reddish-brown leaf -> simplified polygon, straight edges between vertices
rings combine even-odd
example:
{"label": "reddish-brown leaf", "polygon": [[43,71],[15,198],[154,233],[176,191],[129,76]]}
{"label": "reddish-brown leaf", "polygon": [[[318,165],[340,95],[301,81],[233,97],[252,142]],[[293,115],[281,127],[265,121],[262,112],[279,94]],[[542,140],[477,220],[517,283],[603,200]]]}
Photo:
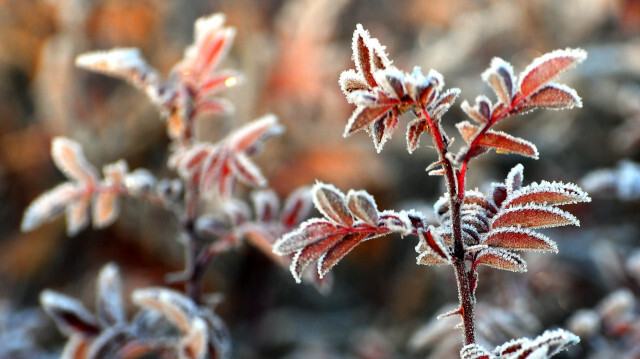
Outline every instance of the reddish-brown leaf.
{"label": "reddish-brown leaf", "polygon": [[353,58],[359,73],[363,76],[367,83],[371,87],[376,87],[377,84],[374,78],[371,66],[370,50],[368,42],[370,41],[369,33],[363,28],[361,24],[357,24],[353,36],[352,51],[353,49]]}
{"label": "reddish-brown leaf", "polygon": [[344,131],[343,136],[346,137],[370,125],[389,113],[393,106],[382,106],[370,107],[361,106],[356,108],[349,119]]}
{"label": "reddish-brown leaf", "polygon": [[503,209],[496,214],[492,221],[492,229],[507,227],[536,228],[541,228],[554,227],[568,225],[574,225],[579,226],[579,221],[572,214],[554,207],[532,204],[526,204]]}
{"label": "reddish-brown leaf", "polygon": [[507,194],[511,194],[515,191],[519,190],[522,186],[523,180],[523,173],[524,167],[520,164],[518,164],[512,168],[508,174],[505,183],[507,190]]}
{"label": "reddish-brown leaf", "polygon": [[370,194],[363,190],[356,191],[350,190],[347,195],[347,205],[352,214],[359,219],[371,226],[377,227],[379,218],[377,207],[374,198]]}
{"label": "reddish-brown leaf", "polygon": [[339,83],[344,94],[348,95],[354,91],[363,90],[369,91],[369,88],[363,76],[354,70],[350,69],[342,72],[339,79]]}
{"label": "reddish-brown leaf", "polygon": [[512,65],[500,58],[493,58],[489,69],[486,70],[482,75],[482,79],[490,85],[496,94],[500,102],[507,105],[511,105],[511,100],[514,94],[514,78]]}
{"label": "reddish-brown leaf", "polygon": [[228,141],[229,147],[236,151],[241,151],[250,155],[260,150],[268,139],[277,135],[281,134],[284,130],[283,126],[278,123],[278,118],[273,115],[266,115],[245,125],[231,133],[228,137]]}
{"label": "reddish-brown leaf", "polygon": [[290,228],[300,223],[308,214],[313,204],[310,188],[305,186],[297,189],[291,193],[285,201],[281,215],[280,220],[286,227]]}
{"label": "reddish-brown leaf", "polygon": [[290,266],[291,272],[296,282],[300,283],[302,274],[308,265],[316,261],[326,253],[331,248],[344,238],[345,234],[337,234],[328,237],[320,241],[311,244],[301,249],[296,253]]}
{"label": "reddish-brown leaf", "polygon": [[351,227],[353,223],[353,218],[346,204],[346,199],[343,193],[334,186],[330,184],[326,184],[318,182],[313,186],[312,191],[313,202],[318,210],[327,218],[342,226]]}
{"label": "reddish-brown leaf", "polygon": [[453,88],[448,90],[439,96],[437,100],[432,104],[432,108],[430,112],[430,116],[435,120],[439,120],[450,108],[460,94],[460,90],[456,88]]}
{"label": "reddish-brown leaf", "polygon": [[267,183],[267,179],[262,174],[259,168],[243,153],[236,153],[235,156],[229,156],[229,165],[233,175],[248,186],[257,187],[265,186]]}
{"label": "reddish-brown leaf", "polygon": [[510,207],[532,203],[543,205],[561,205],[582,202],[590,202],[590,197],[580,188],[574,184],[568,183],[567,184],[556,182],[551,183],[543,180],[540,184],[534,183],[511,193],[509,195],[505,201],[504,207]]}
{"label": "reddish-brown leaf", "polygon": [[428,124],[426,120],[419,118],[417,118],[409,123],[407,130],[407,148],[409,153],[411,153],[418,148],[419,144],[419,139],[421,134],[429,129]]}
{"label": "reddish-brown leaf", "polygon": [[[527,157],[538,158],[538,152],[536,146],[532,143],[520,138],[509,135],[503,132],[490,130],[485,132],[477,143],[480,146],[495,148],[498,153],[516,153]],[[479,127],[473,125],[467,121],[463,121],[456,124],[456,125],[466,143],[471,143],[479,131]]]}
{"label": "reddish-brown leaf", "polygon": [[518,272],[526,272],[526,263],[521,257],[509,251],[495,248],[487,248],[479,251],[476,258],[476,263],[486,265],[494,268]]}
{"label": "reddish-brown leaf", "polygon": [[547,85],[534,93],[527,98],[512,111],[512,113],[522,113],[537,108],[562,109],[569,109],[575,107],[582,107],[582,103],[580,98],[575,91],[575,90],[564,85],[552,83],[552,84]]}
{"label": "reddish-brown leaf", "polygon": [[425,242],[430,250],[439,256],[447,263],[450,259],[447,250],[442,240],[436,232],[434,228],[430,227],[426,232],[420,232],[419,234],[420,240]]}
{"label": "reddish-brown leaf", "polygon": [[391,110],[393,111],[388,112],[382,117],[373,123],[369,130],[371,136],[372,136],[376,150],[379,154],[382,150],[384,145],[388,139],[390,139],[397,126],[398,122],[398,118],[395,109]]}
{"label": "reddish-brown leaf", "polygon": [[330,249],[318,261],[318,271],[321,277],[322,277],[345,256],[359,244],[368,237],[369,233],[363,232],[357,232],[355,233],[351,233],[347,235]]}
{"label": "reddish-brown leaf", "polygon": [[520,91],[524,97],[528,97],[539,89],[547,84],[560,74],[570,68],[583,61],[587,55],[585,51],[581,49],[567,49],[563,50],[556,50],[535,59],[523,72],[520,76]]}
{"label": "reddish-brown leaf", "polygon": [[311,219],[301,224],[299,228],[295,231],[287,233],[274,244],[273,249],[274,253],[280,255],[284,255],[292,253],[304,248],[309,245],[323,240],[337,233],[338,228],[335,223],[320,219]]}
{"label": "reddish-brown leaf", "polygon": [[491,247],[501,247],[506,249],[519,250],[524,250],[547,251],[556,252],[558,251],[556,243],[547,237],[532,230],[528,229],[513,227],[508,227],[491,230],[489,233],[487,233],[481,244],[485,244]]}

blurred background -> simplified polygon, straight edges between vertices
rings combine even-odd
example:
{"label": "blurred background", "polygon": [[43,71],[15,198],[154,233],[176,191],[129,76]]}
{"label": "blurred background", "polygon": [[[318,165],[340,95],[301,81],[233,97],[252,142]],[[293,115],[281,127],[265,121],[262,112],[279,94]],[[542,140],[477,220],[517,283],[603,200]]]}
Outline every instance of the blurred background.
{"label": "blurred background", "polygon": [[[220,67],[238,69],[245,74],[246,82],[221,94],[235,104],[236,114],[204,120],[202,138],[216,140],[238,125],[270,112],[278,115],[287,132],[267,145],[266,151],[256,159],[275,190],[283,197],[299,186],[322,180],[343,189],[365,189],[376,197],[379,209],[416,208],[427,213],[444,188],[439,178],[429,177],[423,169],[437,156],[426,141],[412,156],[407,153],[402,124],[379,156],[364,132],[343,140],[342,131],[353,108],[345,100],[337,83],[340,72],[351,67],[351,35],[359,22],[385,45],[396,66],[409,73],[415,65],[443,73],[447,87],[462,88],[461,101],[492,92],[479,77],[495,55],[512,62],[517,74],[536,56],[558,48],[582,47],[590,54],[587,61],[561,78],[582,96],[585,107],[568,111],[540,111],[505,121],[502,129],[536,143],[541,160],[491,154],[471,163],[469,187],[487,188],[491,181],[502,181],[511,167],[523,162],[526,183],[543,180],[584,183],[592,188],[593,203],[572,209],[583,226],[547,232],[560,246],[560,254],[527,254],[529,270],[526,274],[480,271],[478,318],[480,336],[486,345],[496,345],[514,337],[535,336],[547,328],[562,326],[582,335],[582,343],[564,356],[575,358],[640,358],[640,225],[640,170],[635,163],[640,157],[640,0],[484,0],[211,0],[0,0],[0,348],[10,339],[22,338],[26,352],[0,350],[0,358],[36,357],[32,353],[55,356],[63,340],[37,309],[39,292],[48,287],[79,298],[91,308],[97,271],[110,260],[120,264],[128,292],[137,287],[163,284],[164,275],[183,267],[181,248],[175,241],[178,230],[165,213],[139,202],[127,201],[118,222],[103,231],[86,230],[69,239],[61,219],[27,234],[18,231],[23,210],[37,196],[65,179],[50,160],[50,140],[62,134],[83,144],[88,159],[98,167],[123,157],[133,169],[145,166],[158,176],[175,177],[165,166],[168,140],[158,114],[143,94],[126,83],[74,68],[74,57],[86,51],[116,47],[139,47],[149,63],[166,76],[193,38],[193,22],[200,16],[222,11],[238,33],[230,55]],[[320,295],[313,287],[295,284],[290,274],[248,245],[218,258],[207,273],[207,289],[226,296],[217,311],[232,329],[235,358],[456,358],[461,338],[449,322],[432,320],[450,303],[458,301],[450,268],[429,268],[415,265],[415,240],[386,237],[363,244],[335,269],[332,293]],[[452,125],[465,118],[457,106],[445,116],[451,136],[457,134]]]}

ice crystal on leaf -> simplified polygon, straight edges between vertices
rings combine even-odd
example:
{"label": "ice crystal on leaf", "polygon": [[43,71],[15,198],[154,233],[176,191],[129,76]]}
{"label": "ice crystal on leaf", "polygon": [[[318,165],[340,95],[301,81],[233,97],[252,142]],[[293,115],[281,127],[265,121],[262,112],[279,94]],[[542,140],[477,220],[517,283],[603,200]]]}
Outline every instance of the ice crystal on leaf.
{"label": "ice crystal on leaf", "polygon": [[460,353],[462,359],[547,359],[575,344],[579,342],[579,338],[570,332],[562,329],[548,330],[534,339],[523,338],[510,341],[502,345],[497,347],[491,352],[477,344],[472,344],[464,346]]}

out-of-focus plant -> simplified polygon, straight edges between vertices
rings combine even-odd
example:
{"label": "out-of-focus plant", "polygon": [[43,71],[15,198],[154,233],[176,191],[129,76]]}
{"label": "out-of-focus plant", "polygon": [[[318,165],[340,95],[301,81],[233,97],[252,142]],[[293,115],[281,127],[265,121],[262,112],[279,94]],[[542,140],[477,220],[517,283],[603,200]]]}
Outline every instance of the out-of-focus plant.
{"label": "out-of-focus plant", "polygon": [[[126,321],[120,291],[120,279],[116,266],[106,266],[98,281],[98,303],[96,315],[91,314],[76,300],[48,290],[41,294],[41,305],[56,321],[61,331],[70,338],[63,354],[67,358],[124,357],[133,358],[150,351],[164,357],[203,358],[223,358],[229,355],[229,339],[223,322],[207,308],[202,291],[202,280],[205,269],[216,255],[230,250],[246,240],[285,267],[289,262],[271,253],[271,246],[279,236],[301,223],[312,206],[308,188],[297,189],[281,204],[277,195],[267,187],[267,180],[251,158],[259,153],[269,139],[284,132],[275,115],[268,115],[239,127],[214,142],[203,141],[197,132],[196,122],[206,115],[227,113],[233,110],[228,102],[214,95],[242,81],[242,75],[235,71],[217,71],[217,65],[227,55],[236,31],[224,25],[225,18],[221,13],[197,19],[195,25],[195,41],[185,52],[183,59],[175,65],[166,80],[143,59],[138,49],[116,49],[80,55],[75,62],[79,67],[125,80],[144,92],[161,113],[171,140],[167,165],[178,175],[174,178],[157,178],[149,170],[142,168],[130,171],[124,159],[103,167],[103,175],[84,157],[82,146],[71,139],[57,136],[52,143],[51,152],[55,165],[70,179],[35,199],[26,210],[21,225],[22,231],[28,231],[66,214],[68,236],[73,236],[91,224],[96,229],[107,227],[118,218],[122,198],[133,198],[157,205],[172,214],[181,229],[180,240],[185,250],[185,269],[166,277],[170,282],[184,282],[186,295],[164,288],[137,289],[133,294],[133,302],[143,308],[132,321]],[[238,181],[253,189],[248,203],[235,191]],[[327,289],[328,281],[318,281],[321,289]],[[155,327],[160,320],[167,325]]]}
{"label": "out-of-focus plant", "polygon": [[316,261],[318,275],[323,276],[361,242],[392,233],[417,236],[419,241],[416,247],[418,264],[453,266],[459,295],[459,307],[441,316],[460,316],[464,335],[461,358],[548,358],[580,340],[576,335],[561,329],[548,331],[534,339],[519,338],[489,351],[477,343],[475,313],[478,278],[477,271],[480,265],[518,272],[526,271],[526,263],[515,251],[557,251],[556,243],[536,229],[579,224],[577,218],[560,207],[568,204],[591,201],[589,196],[575,184],[545,181],[524,185],[522,164],[515,166],[502,183],[495,183],[488,194],[468,188],[467,173],[471,160],[493,149],[500,153],[514,153],[537,159],[539,152],[533,143],[493,129],[494,125],[506,118],[541,108],[566,109],[581,106],[581,99],[574,90],[565,85],[553,82],[558,76],[586,58],[586,52],[579,49],[556,50],[534,60],[523,72],[516,76],[511,65],[500,58],[494,58],[482,77],[496,93],[496,102],[484,96],[477,97],[474,106],[464,100],[462,108],[472,121],[460,121],[456,126],[466,144],[455,154],[451,149],[452,138],[445,134],[441,120],[461,92],[457,89],[444,89],[443,76],[433,69],[425,75],[418,66],[410,73],[403,72],[394,66],[379,41],[358,25],[353,36],[353,58],[357,68],[342,72],[339,82],[348,102],[357,105],[344,130],[345,137],[365,129],[371,136],[378,153],[397,128],[400,116],[409,112],[414,118],[407,126],[407,149],[410,154],[419,147],[420,135],[429,134],[439,158],[426,168],[430,175],[445,176],[446,192],[434,205],[438,223],[428,223],[425,216],[415,210],[405,211],[379,210],[373,197],[363,190],[351,190],[345,194],[331,184],[318,183],[312,188],[313,202],[322,215],[304,222],[295,230],[283,236],[274,244],[274,252],[281,255],[294,255],[290,270],[298,282],[306,268]]}

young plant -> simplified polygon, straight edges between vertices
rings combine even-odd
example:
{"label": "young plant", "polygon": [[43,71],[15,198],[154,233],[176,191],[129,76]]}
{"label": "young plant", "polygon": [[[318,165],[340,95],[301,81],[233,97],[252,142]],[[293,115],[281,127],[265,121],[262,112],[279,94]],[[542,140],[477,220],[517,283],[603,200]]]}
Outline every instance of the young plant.
{"label": "young plant", "polygon": [[[164,357],[199,358],[209,357],[223,358],[228,356],[228,336],[219,334],[227,330],[204,304],[202,280],[205,269],[215,256],[247,241],[286,267],[288,261],[273,255],[270,248],[278,237],[297,226],[306,216],[312,205],[308,188],[301,188],[293,192],[282,206],[275,192],[266,187],[268,181],[250,158],[262,150],[267,140],[284,132],[275,115],[268,115],[239,127],[215,143],[202,141],[198,135],[196,122],[206,114],[218,114],[232,111],[231,104],[214,96],[223,89],[236,85],[243,77],[236,71],[216,71],[217,66],[227,53],[235,35],[235,30],[225,26],[222,13],[197,19],[195,25],[195,42],[187,48],[183,59],[174,66],[167,80],[163,80],[155,69],[148,65],[137,49],[116,49],[80,55],[75,63],[80,67],[125,80],[143,91],[160,111],[171,140],[167,166],[178,174],[176,178],[158,179],[143,167],[131,172],[123,159],[103,167],[104,179],[85,157],[81,146],[75,141],[62,137],[53,138],[51,152],[55,165],[70,179],[36,198],[25,211],[21,226],[22,231],[29,231],[66,213],[68,235],[73,236],[91,223],[95,229],[105,228],[118,218],[120,198],[135,198],[157,205],[172,214],[181,229],[180,240],[185,252],[185,270],[167,277],[172,282],[184,282],[186,295],[163,288],[141,289],[134,292],[133,301],[144,309],[131,323],[125,320],[119,290],[119,276],[115,267],[105,267],[98,281],[98,312],[96,316],[89,313],[78,301],[52,291],[42,292],[41,303],[69,339],[64,354],[66,358],[96,357],[97,353],[131,358],[150,351]],[[160,312],[176,335],[164,335],[149,326],[159,317],[148,318],[152,311]],[[238,181],[255,190],[250,195],[251,207],[235,190]],[[214,212],[205,212],[203,208],[214,208]],[[328,281],[319,281],[322,289]]]}
{"label": "young plant", "polygon": [[378,210],[373,197],[366,192],[350,190],[346,195],[331,184],[318,183],[312,188],[313,202],[323,217],[308,220],[276,242],[273,249],[279,255],[294,255],[290,270],[298,282],[305,268],[316,261],[319,275],[323,276],[357,245],[367,240],[391,233],[416,236],[419,242],[416,247],[418,264],[453,266],[459,295],[459,308],[442,316],[460,316],[464,335],[463,358],[538,358],[549,357],[578,341],[576,336],[563,330],[550,331],[533,340],[519,339],[489,351],[476,344],[474,312],[479,265],[519,272],[526,271],[526,264],[516,251],[558,251],[555,243],[536,229],[579,224],[578,220],[560,206],[580,202],[590,202],[589,196],[575,184],[545,181],[524,185],[522,165],[514,166],[503,183],[494,183],[489,193],[467,189],[467,172],[472,159],[493,149],[500,153],[513,153],[537,159],[538,151],[535,144],[492,128],[505,118],[542,108],[567,109],[581,106],[581,100],[574,90],[564,85],[553,82],[558,75],[586,59],[586,52],[579,49],[556,50],[536,59],[516,77],[510,63],[495,57],[481,78],[495,91],[495,102],[484,96],[477,97],[474,106],[464,101],[461,107],[471,120],[459,122],[456,126],[466,144],[457,153],[453,153],[450,146],[453,140],[443,132],[442,119],[459,95],[460,89],[444,89],[443,76],[433,69],[425,75],[418,66],[409,75],[393,66],[383,46],[358,24],[353,36],[353,58],[356,68],[342,72],[339,82],[348,102],[357,106],[344,129],[345,137],[365,129],[372,138],[378,153],[397,128],[400,114],[410,113],[415,117],[407,126],[407,149],[410,154],[418,148],[421,135],[425,133],[430,137],[439,157],[426,168],[430,175],[444,176],[447,192],[434,204],[438,223],[428,223],[423,215],[414,210],[406,211]]}

